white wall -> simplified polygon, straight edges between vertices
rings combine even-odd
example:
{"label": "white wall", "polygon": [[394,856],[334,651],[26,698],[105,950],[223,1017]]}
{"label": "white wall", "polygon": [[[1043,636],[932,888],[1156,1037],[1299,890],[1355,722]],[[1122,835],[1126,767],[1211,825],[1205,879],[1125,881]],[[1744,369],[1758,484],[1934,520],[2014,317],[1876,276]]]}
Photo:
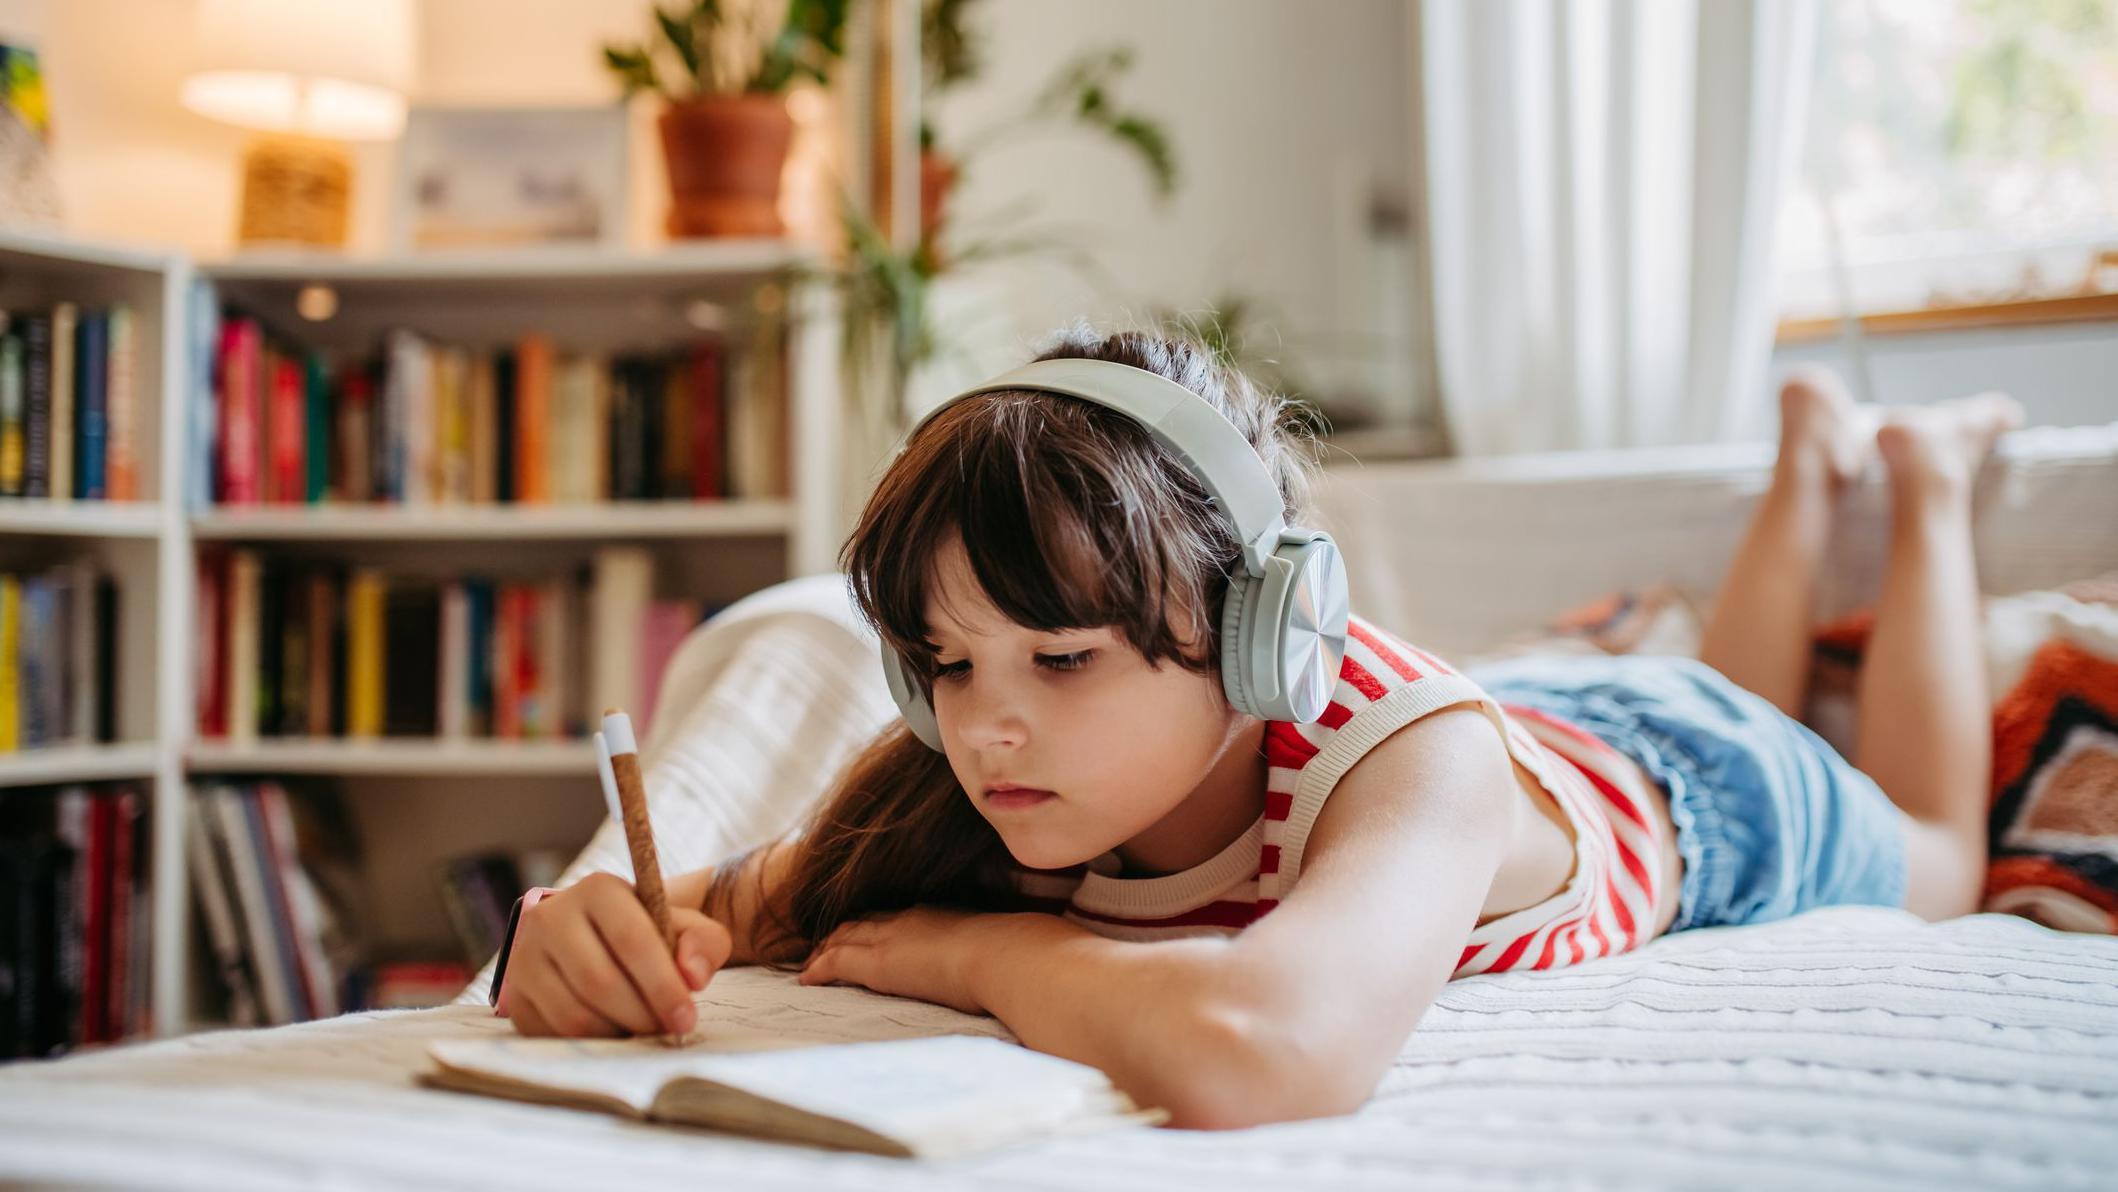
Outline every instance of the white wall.
{"label": "white wall", "polygon": [[1135,69],[1117,90],[1124,104],[1160,118],[1170,132],[1181,170],[1180,190],[1166,206],[1155,203],[1143,169],[1105,139],[1072,131],[1009,144],[978,160],[956,194],[955,217],[970,223],[1027,197],[1035,201],[1046,223],[1073,228],[1111,281],[1102,287],[1055,266],[1012,265],[981,290],[1001,316],[987,334],[1016,351],[1070,316],[1114,319],[1162,305],[1198,309],[1227,291],[1250,295],[1270,306],[1290,364],[1307,374],[1334,374],[1374,345],[1348,341],[1359,312],[1347,306],[1361,279],[1347,276],[1348,209],[1372,182],[1403,189],[1410,144],[1409,6],[1399,0],[1154,0],[990,0],[974,12],[985,37],[986,67],[981,78],[940,97],[935,118],[945,143],[960,139],[1029,98],[1061,64],[1085,48],[1124,42],[1136,48]]}

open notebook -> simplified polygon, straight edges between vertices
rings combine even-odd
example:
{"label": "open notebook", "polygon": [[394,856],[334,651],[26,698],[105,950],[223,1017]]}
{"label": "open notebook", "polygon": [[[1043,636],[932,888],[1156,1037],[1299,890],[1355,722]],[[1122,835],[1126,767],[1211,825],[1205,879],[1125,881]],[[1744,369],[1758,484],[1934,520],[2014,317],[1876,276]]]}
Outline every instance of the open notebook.
{"label": "open notebook", "polygon": [[1139,1109],[1098,1070],[991,1037],[941,1036],[813,1046],[738,1036],[672,1050],[653,1039],[593,1040],[510,1038],[436,1041],[427,1051],[438,1066],[423,1078],[436,1086],[520,1099],[604,1110],[648,1120],[684,1123],[774,1139],[906,1157],[935,1157],[969,1152],[1034,1138],[1167,1120],[1165,1112]]}

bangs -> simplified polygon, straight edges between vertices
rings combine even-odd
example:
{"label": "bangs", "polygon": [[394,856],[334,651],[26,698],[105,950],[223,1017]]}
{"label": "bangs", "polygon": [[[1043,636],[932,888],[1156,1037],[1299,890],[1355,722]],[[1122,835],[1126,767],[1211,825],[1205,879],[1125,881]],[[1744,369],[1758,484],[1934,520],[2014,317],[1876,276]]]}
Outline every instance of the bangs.
{"label": "bangs", "polygon": [[957,402],[923,427],[882,479],[843,558],[858,605],[887,645],[931,674],[934,656],[926,615],[941,552],[959,536],[972,573],[997,612],[1015,624],[1041,632],[1111,627],[1153,664],[1169,658],[1191,670],[1213,669],[1218,626],[1206,612],[1217,606],[1238,548],[1190,471],[1167,459],[1142,428],[1122,415],[1079,400],[1040,393],[997,393]]}

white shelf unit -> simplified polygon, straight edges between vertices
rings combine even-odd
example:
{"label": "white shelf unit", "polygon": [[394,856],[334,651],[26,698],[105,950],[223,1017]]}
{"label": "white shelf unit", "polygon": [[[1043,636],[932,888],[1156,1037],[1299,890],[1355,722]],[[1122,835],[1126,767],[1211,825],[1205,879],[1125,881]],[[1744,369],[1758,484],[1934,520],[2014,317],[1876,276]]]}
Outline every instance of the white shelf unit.
{"label": "white shelf unit", "polygon": [[118,582],[117,742],[22,751],[0,757],[0,788],[123,780],[141,781],[148,798],[149,838],[147,867],[153,950],[150,972],[154,1021],[162,1032],[185,1020],[180,994],[186,977],[183,940],[189,914],[183,868],[184,778],[182,747],[190,722],[190,678],[184,653],[189,634],[192,549],[178,502],[180,398],[183,370],[182,317],[191,283],[191,266],[179,256],[25,232],[0,232],[0,309],[47,307],[63,300],[87,307],[123,302],[135,313],[139,501],[0,500],[0,566],[25,569],[75,557],[93,557]]}
{"label": "white shelf unit", "polygon": [[[0,562],[10,566],[78,550],[111,560],[122,585],[120,743],[0,757],[0,787],[135,777],[151,781],[152,997],[158,1034],[196,1029],[194,945],[184,839],[187,783],[195,779],[322,775],[342,784],[367,856],[364,874],[383,942],[416,927],[447,933],[432,867],[455,843],[580,846],[603,816],[590,747],[577,741],[263,740],[241,743],[196,740],[193,643],[198,549],[231,545],[298,557],[354,561],[431,575],[573,566],[606,542],[641,543],[654,552],[663,591],[726,601],[777,580],[832,569],[842,530],[838,483],[838,348],[835,306],[804,252],[774,241],[684,244],[653,253],[553,250],[363,259],[308,253],[266,254],[195,266],[181,257],[45,236],[0,233],[0,306],[126,300],[140,313],[141,423],[141,502],[119,506],[82,502],[0,501]],[[539,329],[564,350],[622,351],[675,344],[695,335],[754,284],[789,277],[789,492],[783,499],[522,506],[292,506],[186,510],[188,369],[182,326],[196,276],[286,340],[331,349],[370,351],[388,328],[409,327],[446,342],[493,345]],[[296,295],[311,285],[331,288],[338,308],[330,319],[309,322],[296,313]]]}

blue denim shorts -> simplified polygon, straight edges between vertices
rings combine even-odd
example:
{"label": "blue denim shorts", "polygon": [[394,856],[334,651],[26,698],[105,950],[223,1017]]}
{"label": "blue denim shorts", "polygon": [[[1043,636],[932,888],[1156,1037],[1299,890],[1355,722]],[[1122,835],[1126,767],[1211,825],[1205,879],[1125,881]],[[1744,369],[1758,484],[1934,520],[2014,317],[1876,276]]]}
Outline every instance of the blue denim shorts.
{"label": "blue denim shorts", "polygon": [[1530,656],[1474,667],[1465,672],[1503,704],[1519,704],[1574,723],[1636,761],[1668,790],[1678,846],[1685,865],[1679,909],[1671,929],[1770,922],[1819,906],[1846,904],[1902,906],[1906,882],[1904,815],[1871,779],[1805,726],[1704,663],[1680,656]]}

